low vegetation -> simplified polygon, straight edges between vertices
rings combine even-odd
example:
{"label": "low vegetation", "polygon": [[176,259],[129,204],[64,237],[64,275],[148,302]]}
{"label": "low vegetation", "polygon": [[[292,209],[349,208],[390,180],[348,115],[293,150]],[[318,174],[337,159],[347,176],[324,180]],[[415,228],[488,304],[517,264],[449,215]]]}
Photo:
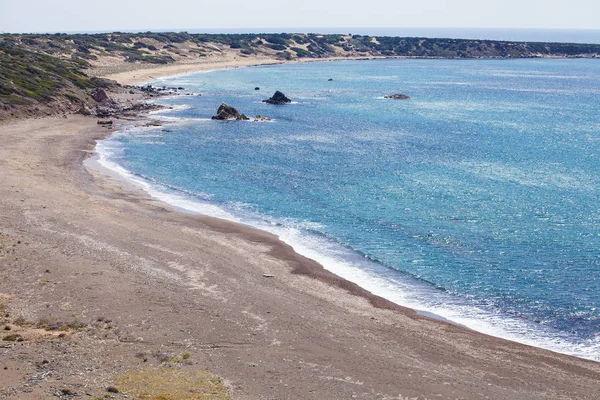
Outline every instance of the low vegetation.
{"label": "low vegetation", "polygon": [[90,65],[85,61],[78,58],[65,59],[56,57],[35,49],[22,48],[11,41],[0,41],[0,117],[18,107],[27,108],[34,114],[42,108],[46,109],[59,101],[60,105],[56,104],[57,108],[67,111],[75,111],[89,100],[88,91],[98,87],[110,87],[113,83],[103,79],[88,76],[83,70]]}
{"label": "low vegetation", "polygon": [[150,368],[129,372],[116,378],[116,388],[119,392],[129,395],[136,399],[163,400],[227,400],[231,399],[229,391],[221,378],[205,370],[190,370],[160,367],[162,368]]}

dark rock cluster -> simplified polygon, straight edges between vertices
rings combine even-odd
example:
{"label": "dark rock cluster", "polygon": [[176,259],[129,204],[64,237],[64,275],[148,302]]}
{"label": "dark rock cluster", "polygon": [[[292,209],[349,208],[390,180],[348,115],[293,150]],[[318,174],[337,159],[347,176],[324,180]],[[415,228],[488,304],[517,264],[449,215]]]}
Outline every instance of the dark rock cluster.
{"label": "dark rock cluster", "polygon": [[263,100],[265,103],[278,105],[287,104],[291,103],[291,100],[285,96],[286,95],[279,91],[276,91],[272,97],[266,100]]}
{"label": "dark rock cluster", "polygon": [[402,100],[406,100],[410,99],[410,97],[406,95],[402,94],[395,94],[391,95],[387,95],[383,97],[386,99]]}
{"label": "dark rock cluster", "polygon": [[160,87],[156,87],[149,84],[150,85],[135,87],[145,93],[150,94],[169,94],[169,93],[173,94],[178,93],[185,90],[185,88],[181,87],[170,87],[164,86]]}
{"label": "dark rock cluster", "polygon": [[97,103],[101,103],[109,99],[109,98],[104,89],[100,88],[95,88],[90,94],[93,100],[97,102]]}
{"label": "dark rock cluster", "polygon": [[238,110],[233,107],[226,104],[227,103],[222,103],[218,109],[217,114],[211,118],[214,120],[250,120],[247,116],[238,112]]}

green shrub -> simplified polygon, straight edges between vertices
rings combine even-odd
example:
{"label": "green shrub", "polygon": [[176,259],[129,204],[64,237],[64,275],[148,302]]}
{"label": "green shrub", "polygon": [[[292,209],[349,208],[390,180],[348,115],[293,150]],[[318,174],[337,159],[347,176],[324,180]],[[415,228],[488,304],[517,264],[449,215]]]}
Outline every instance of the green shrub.
{"label": "green shrub", "polygon": [[291,51],[292,49],[295,53],[296,51],[296,56],[301,58],[302,57],[310,57],[311,53],[308,51],[304,49],[296,47],[291,47]]}

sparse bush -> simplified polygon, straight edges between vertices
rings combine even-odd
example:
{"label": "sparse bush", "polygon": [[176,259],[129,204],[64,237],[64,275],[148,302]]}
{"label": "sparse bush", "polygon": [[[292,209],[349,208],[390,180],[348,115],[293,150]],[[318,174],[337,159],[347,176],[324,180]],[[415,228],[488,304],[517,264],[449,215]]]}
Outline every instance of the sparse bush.
{"label": "sparse bush", "polygon": [[179,400],[227,400],[231,398],[229,392],[222,379],[205,370],[190,371],[170,368],[152,368],[143,370],[130,372],[117,377],[116,382],[120,392],[139,398]]}
{"label": "sparse bush", "polygon": [[310,57],[311,53],[306,50],[301,48],[296,47],[292,47],[291,50],[295,51],[298,58],[299,57]]}

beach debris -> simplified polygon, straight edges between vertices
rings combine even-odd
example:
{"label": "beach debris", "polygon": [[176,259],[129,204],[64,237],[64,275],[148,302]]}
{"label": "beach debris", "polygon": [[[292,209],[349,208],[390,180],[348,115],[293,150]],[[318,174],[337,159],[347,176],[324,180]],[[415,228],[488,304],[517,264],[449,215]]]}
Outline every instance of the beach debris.
{"label": "beach debris", "polygon": [[278,105],[287,104],[291,103],[291,101],[286,95],[279,91],[276,91],[272,97],[266,100],[263,100],[265,103]]}
{"label": "beach debris", "polygon": [[383,97],[386,99],[402,100],[406,100],[410,99],[410,97],[406,95],[402,94],[395,94],[391,95],[387,95]]}
{"label": "beach debris", "polygon": [[275,276],[271,274],[264,273],[262,276],[267,278],[271,278]]}
{"label": "beach debris", "polygon": [[222,103],[217,111],[217,115],[213,116],[212,119],[215,120],[250,120],[247,116],[238,112],[238,110],[233,107],[226,104],[227,103]]}

